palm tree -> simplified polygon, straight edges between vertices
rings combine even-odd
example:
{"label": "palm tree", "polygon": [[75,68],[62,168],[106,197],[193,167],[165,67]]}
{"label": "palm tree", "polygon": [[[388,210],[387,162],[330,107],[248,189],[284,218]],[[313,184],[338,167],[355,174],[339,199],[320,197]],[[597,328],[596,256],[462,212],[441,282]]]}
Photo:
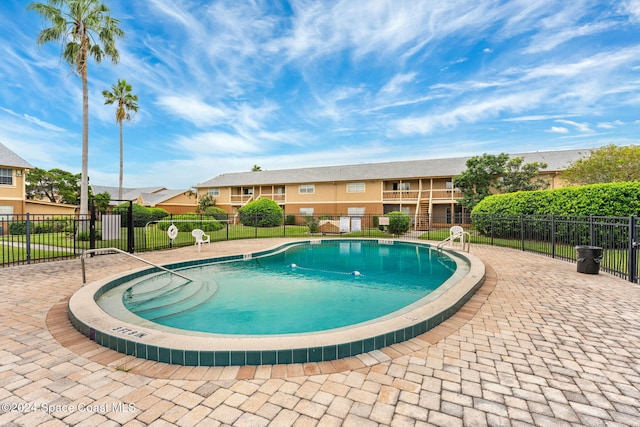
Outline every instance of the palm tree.
{"label": "palm tree", "polygon": [[119,182],[118,199],[122,199],[123,177],[123,120],[130,121],[131,117],[129,111],[138,112],[138,106],[137,104],[138,96],[131,93],[133,87],[124,80],[118,80],[117,84],[112,86],[112,92],[104,89],[102,93],[105,98],[105,104],[112,104],[117,103],[117,106],[115,115],[116,121],[119,125],[119,141],[120,157]]}
{"label": "palm tree", "polygon": [[35,11],[51,23],[51,27],[43,29],[40,33],[37,40],[38,44],[61,41],[63,46],[62,57],[81,76],[83,99],[82,160],[80,206],[80,214],[85,216],[88,212],[88,122],[89,118],[88,107],[88,60],[92,56],[99,64],[104,56],[111,58],[113,63],[118,63],[119,55],[115,45],[115,39],[125,34],[118,26],[119,21],[109,15],[110,9],[99,0],[47,0],[47,2],[35,2],[30,4],[27,9]]}

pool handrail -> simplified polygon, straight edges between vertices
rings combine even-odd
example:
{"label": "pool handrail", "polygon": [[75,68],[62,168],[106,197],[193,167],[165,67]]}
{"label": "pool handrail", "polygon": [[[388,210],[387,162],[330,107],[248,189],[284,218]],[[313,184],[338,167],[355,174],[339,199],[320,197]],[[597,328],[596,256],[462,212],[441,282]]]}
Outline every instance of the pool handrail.
{"label": "pool handrail", "polygon": [[[449,236],[440,242],[438,244],[436,248],[438,251],[442,251],[443,246],[456,240],[456,239],[460,240],[463,252],[465,249],[465,244],[466,242],[466,252],[469,252],[470,248],[470,232],[464,231],[461,227],[454,229],[455,226],[451,227],[451,231]],[[464,240],[466,236],[468,239]]]}
{"label": "pool handrail", "polygon": [[111,248],[106,248],[88,249],[82,252],[81,259],[83,284],[86,284],[86,280],[85,259],[87,255],[102,252],[114,252],[123,254],[145,263],[164,271],[173,274],[186,280],[190,282],[193,280],[181,274],[149,261],[122,250],[118,248],[110,247]]}

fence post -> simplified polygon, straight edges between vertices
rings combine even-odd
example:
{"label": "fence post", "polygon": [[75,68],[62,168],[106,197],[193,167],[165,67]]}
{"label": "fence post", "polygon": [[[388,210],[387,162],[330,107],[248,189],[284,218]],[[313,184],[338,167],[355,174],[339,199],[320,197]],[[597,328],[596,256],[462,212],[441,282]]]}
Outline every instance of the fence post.
{"label": "fence post", "polygon": [[556,245],[555,226],[555,214],[551,214],[551,234],[552,258],[555,258],[556,248],[555,243]]}
{"label": "fence post", "polygon": [[135,240],[134,239],[134,230],[133,205],[133,201],[129,201],[128,214],[128,234],[127,238],[128,242],[128,253],[134,253]]}
{"label": "fence post", "polygon": [[628,274],[629,281],[635,283],[639,279],[637,276],[638,265],[637,264],[637,254],[639,242],[637,240],[637,235],[636,231],[637,223],[637,217],[631,216],[629,220],[629,231],[628,235],[629,247]]}
{"label": "fence post", "polygon": [[491,234],[491,246],[495,245],[494,244],[494,214],[491,214],[490,218]]}
{"label": "fence post", "polygon": [[25,238],[26,252],[27,264],[30,264],[31,258],[31,254],[30,233],[30,214],[26,212],[26,233]]}
{"label": "fence post", "polygon": [[589,215],[589,223],[590,227],[589,231],[590,231],[589,241],[589,245],[593,246],[594,244],[595,246],[594,237],[594,224],[593,215]]}
{"label": "fence post", "polygon": [[95,207],[92,202],[91,204],[89,214],[90,215],[89,222],[89,233],[90,249],[95,249],[96,247],[96,231],[95,227],[96,223],[96,212]]}
{"label": "fence post", "polygon": [[524,214],[521,214],[520,217],[520,221],[521,229],[520,227],[521,245],[521,250],[524,251],[525,251],[525,242],[524,223]]}

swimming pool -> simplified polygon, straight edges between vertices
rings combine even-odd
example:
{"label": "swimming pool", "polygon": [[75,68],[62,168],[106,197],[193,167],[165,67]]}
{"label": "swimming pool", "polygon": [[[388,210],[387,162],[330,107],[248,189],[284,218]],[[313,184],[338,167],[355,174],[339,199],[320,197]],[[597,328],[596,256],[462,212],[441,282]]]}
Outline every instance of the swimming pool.
{"label": "swimming pool", "polygon": [[[76,328],[100,344],[121,352],[152,360],[187,365],[219,366],[253,364],[299,363],[337,359],[370,351],[412,338],[436,326],[456,312],[481,284],[484,277],[484,266],[471,255],[450,252],[448,256],[434,252],[429,245],[399,241],[327,240],[292,242],[267,251],[208,260],[200,260],[167,266],[195,279],[187,286],[176,281],[171,285],[159,284],[168,278],[146,269],[112,280],[92,283],[74,295],[69,302],[70,318]],[[209,303],[227,299],[224,282],[228,275],[245,279],[232,285],[244,298],[231,297],[232,302],[253,297],[248,307],[265,305],[265,297],[256,295],[256,282],[262,287],[282,286],[272,299],[277,303],[265,314],[238,307],[214,308],[221,315],[212,321],[205,313]],[[186,292],[196,296],[190,307],[179,306],[179,316],[163,310],[175,302],[161,301],[152,292],[153,288],[170,289],[191,286]],[[310,308],[302,303],[315,298],[319,299],[320,317],[310,316]],[[238,330],[236,320],[227,323],[232,311],[241,311],[247,321]],[[317,294],[318,288],[329,288],[332,300]],[[348,320],[346,312],[367,316]],[[292,286],[302,286],[304,292],[291,292]],[[203,325],[216,325],[212,331],[197,323],[203,319]],[[395,294],[386,292],[400,286],[401,290]],[[276,328],[259,329],[272,324],[281,324]],[[436,289],[432,280],[445,283]],[[173,322],[187,312],[186,320]],[[309,325],[299,319],[314,318]],[[312,253],[325,251],[325,256],[316,256]],[[94,304],[105,297],[107,304]],[[333,324],[327,322],[336,319],[340,322]],[[263,275],[256,280],[256,271]],[[87,296],[94,303],[87,305]],[[277,323],[280,317],[288,319]],[[138,297],[145,294],[153,298]]]}
{"label": "swimming pool", "polygon": [[[381,245],[374,241],[343,241],[318,244],[302,243],[289,246],[281,251],[259,257],[224,263],[214,263],[179,271],[192,279],[194,283],[184,283],[171,277],[171,273],[163,273],[122,285],[108,292],[118,298],[124,293],[123,304],[136,315],[166,326],[203,332],[227,334],[285,334],[320,331],[353,325],[380,317],[401,309],[426,296],[447,280],[455,271],[457,263],[447,256],[438,255],[429,246],[401,245]],[[98,302],[107,299],[109,295],[103,295]]]}

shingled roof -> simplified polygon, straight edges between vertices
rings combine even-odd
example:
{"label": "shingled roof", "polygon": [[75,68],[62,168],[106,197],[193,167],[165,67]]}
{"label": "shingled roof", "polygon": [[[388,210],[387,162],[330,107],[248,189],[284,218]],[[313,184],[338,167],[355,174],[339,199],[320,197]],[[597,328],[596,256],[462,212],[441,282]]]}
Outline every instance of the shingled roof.
{"label": "shingled roof", "polygon": [[25,160],[19,156],[14,152],[1,143],[0,144],[0,166],[5,166],[15,168],[33,169],[34,167]]}
{"label": "shingled roof", "polygon": [[[204,188],[234,186],[245,186],[283,184],[330,182],[336,181],[408,179],[427,177],[450,177],[458,175],[466,169],[466,162],[470,157],[436,159],[375,163],[351,165],[257,171],[222,174],[211,179],[195,185],[194,188]],[[523,157],[525,163],[540,162],[547,163],[546,171],[560,171],[565,169],[573,162],[590,154],[591,149],[578,149],[580,150],[543,151],[528,153],[510,154],[510,158]]]}

